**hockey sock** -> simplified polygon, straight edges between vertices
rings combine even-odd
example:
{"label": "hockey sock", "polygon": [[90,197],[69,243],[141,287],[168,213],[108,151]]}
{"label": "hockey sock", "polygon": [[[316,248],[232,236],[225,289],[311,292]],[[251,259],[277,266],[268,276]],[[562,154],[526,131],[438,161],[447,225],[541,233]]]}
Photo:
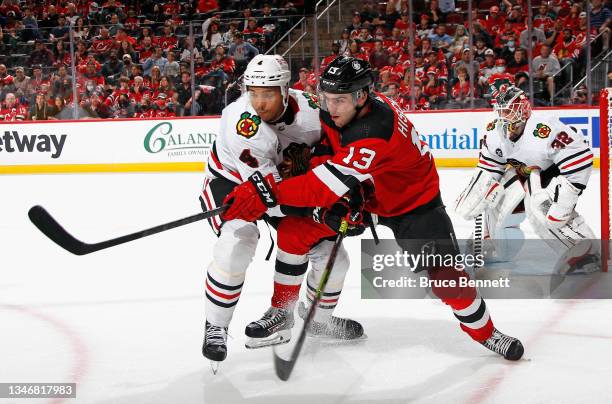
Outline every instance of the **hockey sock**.
{"label": "hockey sock", "polygon": [[279,249],[277,255],[275,266],[274,283],[274,292],[271,301],[272,307],[279,308],[285,308],[292,309],[298,299],[301,284],[308,266],[308,259],[306,255],[298,255],[287,253]]}
{"label": "hockey sock", "polygon": [[473,339],[479,342],[482,342],[489,338],[493,332],[494,327],[484,300],[479,295],[476,288],[467,286],[460,286],[460,278],[470,278],[465,272],[456,270],[451,268],[440,268],[427,271],[431,280],[454,280],[456,287],[441,287],[435,284],[432,288],[432,292],[446,304],[451,307],[455,316],[460,322],[461,329],[465,332]]}

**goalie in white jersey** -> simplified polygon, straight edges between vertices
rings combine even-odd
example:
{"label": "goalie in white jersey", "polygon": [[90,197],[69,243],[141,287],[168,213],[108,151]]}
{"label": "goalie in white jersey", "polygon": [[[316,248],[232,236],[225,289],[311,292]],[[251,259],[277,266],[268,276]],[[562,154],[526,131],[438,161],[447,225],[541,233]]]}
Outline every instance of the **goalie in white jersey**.
{"label": "goalie in white jersey", "polygon": [[482,213],[484,217],[484,227],[485,251],[491,258],[504,261],[512,259],[518,251],[516,242],[505,243],[505,239],[523,239],[523,234],[518,226],[526,214],[535,232],[552,248],[560,254],[566,254],[566,264],[556,269],[562,273],[584,270],[593,270],[599,260],[594,234],[583,218],[574,210],[578,199],[587,185],[593,165],[593,153],[581,134],[552,116],[532,117],[528,96],[519,88],[502,81],[492,85],[493,104],[496,119],[487,126],[476,170],[468,185],[456,201],[456,211],[466,219],[473,219]]}
{"label": "goalie in white jersey", "polygon": [[[204,211],[222,206],[225,197],[239,184],[253,179],[253,174],[263,177],[272,176],[277,183],[286,174],[286,152],[309,155],[310,147],[319,142],[321,134],[318,104],[312,95],[289,88],[290,73],[286,61],[279,55],[256,55],[247,66],[244,76],[245,91],[241,97],[223,110],[219,135],[213,145],[206,169],[204,186],[200,198]],[[312,210],[305,208],[274,207],[268,210],[267,215],[275,218],[292,215],[309,217],[287,217],[296,225],[281,224],[277,231],[279,251],[277,255],[274,279],[275,294],[271,307],[261,320],[251,323],[245,332],[254,342],[246,347],[253,348],[288,341],[293,323],[293,308],[309,259],[314,269],[308,276],[309,284],[315,282],[322,272],[333,242],[320,240],[322,235],[329,237],[336,234],[326,224],[312,223],[307,228],[299,227],[299,219],[312,222]],[[206,280],[206,329],[202,352],[205,357],[216,362],[224,360],[227,354],[227,330],[242,290],[246,271],[254,256],[259,237],[257,223],[237,219],[224,221],[221,216],[209,218],[209,223],[219,238],[215,244],[212,262],[208,266]],[[349,264],[347,252],[341,248],[334,269],[335,284],[341,288]],[[309,160],[306,156],[304,170],[308,169]],[[300,234],[298,238],[287,232]],[[280,337],[280,331],[288,331]]]}

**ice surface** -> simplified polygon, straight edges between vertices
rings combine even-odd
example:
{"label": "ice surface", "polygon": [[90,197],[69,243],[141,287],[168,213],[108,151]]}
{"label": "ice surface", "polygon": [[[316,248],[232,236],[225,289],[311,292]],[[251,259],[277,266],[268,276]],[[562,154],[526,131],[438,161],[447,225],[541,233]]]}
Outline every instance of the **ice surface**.
{"label": "ice surface", "polygon": [[[112,404],[221,403],[407,403],[612,403],[612,324],[612,301],[488,300],[488,306],[498,329],[522,339],[526,347],[525,360],[510,364],[463,335],[448,308],[434,300],[360,300],[359,261],[352,263],[337,314],[357,319],[364,325],[368,339],[346,344],[320,339],[308,339],[291,379],[283,383],[274,376],[271,350],[245,350],[243,328],[267,309],[272,289],[273,263],[263,261],[270,243],[263,227],[257,258],[248,272],[241,299],[230,327],[229,355],[215,377],[200,352],[204,325],[203,279],[215,239],[205,221],[83,257],[73,256],[50,242],[29,223],[26,212],[34,203],[43,205],[80,240],[95,242],[199,212],[200,174],[93,174],[81,175],[0,176],[0,382],[78,382],[77,399],[65,402]],[[577,206],[599,235],[598,173]],[[440,170],[443,198],[449,206],[469,177],[469,170]],[[472,225],[452,215],[458,237],[468,237]],[[349,239],[346,243],[352,257],[359,257],[359,239]],[[379,227],[380,237],[391,237],[389,230]],[[11,402],[49,402],[53,400],[15,400]]]}

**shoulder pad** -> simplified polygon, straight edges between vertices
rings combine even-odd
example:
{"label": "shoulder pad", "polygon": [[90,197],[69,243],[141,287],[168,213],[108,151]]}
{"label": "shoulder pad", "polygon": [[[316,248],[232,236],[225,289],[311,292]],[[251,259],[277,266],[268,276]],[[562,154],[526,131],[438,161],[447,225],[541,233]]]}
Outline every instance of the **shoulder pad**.
{"label": "shoulder pad", "polygon": [[396,118],[393,111],[389,105],[377,98],[371,99],[371,110],[366,116],[352,122],[342,131],[341,144],[345,146],[351,143],[367,138],[375,138],[387,141],[391,138],[394,132],[394,125]]}

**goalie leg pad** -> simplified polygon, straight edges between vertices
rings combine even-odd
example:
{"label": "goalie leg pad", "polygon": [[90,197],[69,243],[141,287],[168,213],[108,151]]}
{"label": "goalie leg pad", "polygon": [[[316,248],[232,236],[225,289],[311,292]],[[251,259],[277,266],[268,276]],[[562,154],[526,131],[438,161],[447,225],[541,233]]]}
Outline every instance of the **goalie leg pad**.
{"label": "goalie leg pad", "polygon": [[503,188],[503,197],[499,203],[495,208],[497,211],[497,221],[495,224],[496,227],[505,227],[518,224],[514,222],[519,219],[519,216],[512,215],[519,204],[524,200],[526,193],[524,188],[515,169],[511,168],[506,171],[500,182]]}
{"label": "goalie leg pad", "polygon": [[461,216],[467,220],[471,220],[480,214],[488,207],[493,207],[499,202],[502,192],[502,188],[499,182],[495,180],[489,172],[483,170],[477,169],[467,186],[457,199],[455,205],[455,211]]}

